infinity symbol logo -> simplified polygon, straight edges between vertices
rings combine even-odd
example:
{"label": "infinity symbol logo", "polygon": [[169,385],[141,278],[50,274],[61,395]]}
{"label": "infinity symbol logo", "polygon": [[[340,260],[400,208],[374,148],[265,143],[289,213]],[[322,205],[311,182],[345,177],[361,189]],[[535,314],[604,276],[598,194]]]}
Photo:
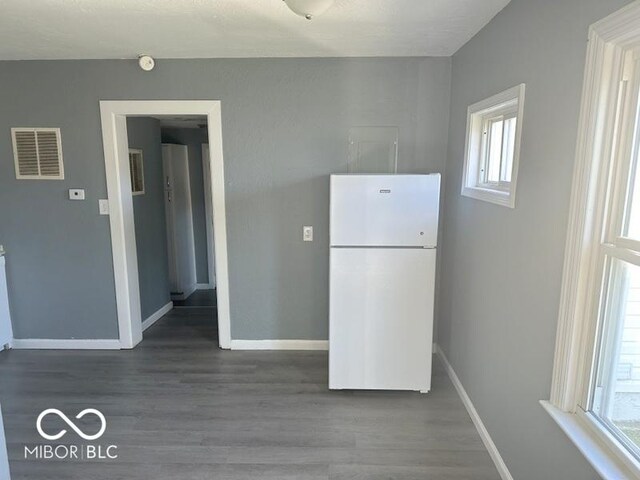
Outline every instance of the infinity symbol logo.
{"label": "infinity symbol logo", "polygon": [[106,420],[104,416],[100,411],[90,408],[82,411],[74,418],[79,419],[88,414],[94,414],[101,420],[101,428],[95,435],[87,435],[80,430],[64,413],[57,409],[51,408],[45,410],[38,416],[37,423],[37,429],[40,435],[44,438],[51,441],[59,439],[67,433],[67,430],[62,430],[58,433],[54,435],[46,434],[42,429],[41,423],[45,416],[53,413],[59,417],[82,438],[86,440],[95,440],[101,437],[104,433],[106,429]]}

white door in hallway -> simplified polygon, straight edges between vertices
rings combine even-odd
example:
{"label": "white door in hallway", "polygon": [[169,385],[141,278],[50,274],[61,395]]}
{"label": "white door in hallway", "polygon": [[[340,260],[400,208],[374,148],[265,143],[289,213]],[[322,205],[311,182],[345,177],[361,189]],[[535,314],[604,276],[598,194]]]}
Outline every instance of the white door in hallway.
{"label": "white door in hallway", "polygon": [[183,299],[189,296],[196,288],[196,266],[193,221],[188,156],[188,147],[184,145],[162,144],[162,151],[165,197],[165,208],[167,235],[170,286],[172,299]]}

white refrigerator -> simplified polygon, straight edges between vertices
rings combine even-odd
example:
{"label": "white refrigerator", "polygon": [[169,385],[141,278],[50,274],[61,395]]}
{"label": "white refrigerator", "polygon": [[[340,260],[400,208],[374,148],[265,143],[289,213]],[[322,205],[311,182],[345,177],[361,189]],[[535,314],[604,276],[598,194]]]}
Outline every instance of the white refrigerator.
{"label": "white refrigerator", "polygon": [[429,392],[431,384],[433,321],[440,185],[440,174],[425,175],[332,175],[330,181],[331,196],[330,217],[329,389],[410,390]]}

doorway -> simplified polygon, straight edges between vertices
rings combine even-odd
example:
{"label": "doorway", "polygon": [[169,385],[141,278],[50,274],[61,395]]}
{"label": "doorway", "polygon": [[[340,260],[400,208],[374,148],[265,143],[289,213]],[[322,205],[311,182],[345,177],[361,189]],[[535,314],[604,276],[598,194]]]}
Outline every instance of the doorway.
{"label": "doorway", "polygon": [[213,260],[217,302],[219,347],[230,348],[230,320],[225,198],[224,193],[224,173],[220,101],[100,101],[110,221],[119,331],[121,348],[132,348],[142,340],[142,320],[134,219],[127,125],[127,117],[189,116],[204,116],[207,120],[208,145],[204,171],[208,170],[205,198],[210,211],[212,228],[212,240],[215,245]]}

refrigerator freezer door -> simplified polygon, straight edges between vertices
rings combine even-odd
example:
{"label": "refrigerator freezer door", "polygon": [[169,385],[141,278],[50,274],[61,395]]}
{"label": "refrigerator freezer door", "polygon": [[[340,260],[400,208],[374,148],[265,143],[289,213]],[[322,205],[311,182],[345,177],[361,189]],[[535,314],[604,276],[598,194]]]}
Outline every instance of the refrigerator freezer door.
{"label": "refrigerator freezer door", "polygon": [[330,322],[329,389],[376,389],[429,391],[431,382],[432,343],[436,249],[392,249],[332,248],[330,254]]}
{"label": "refrigerator freezer door", "polygon": [[438,217],[440,189],[440,174],[431,175],[331,175],[331,246],[423,246],[434,247],[437,243]]}

